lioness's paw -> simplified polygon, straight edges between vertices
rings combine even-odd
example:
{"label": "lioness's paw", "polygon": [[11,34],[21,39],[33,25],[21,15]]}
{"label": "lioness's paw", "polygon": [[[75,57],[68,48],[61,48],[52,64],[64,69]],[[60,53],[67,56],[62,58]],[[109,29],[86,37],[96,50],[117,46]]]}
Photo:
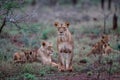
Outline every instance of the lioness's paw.
{"label": "lioness's paw", "polygon": [[61,66],[59,66],[58,69],[60,72],[64,72],[65,71],[65,67]]}
{"label": "lioness's paw", "polygon": [[68,70],[66,71],[72,72],[73,70],[73,68],[71,67],[65,70]]}

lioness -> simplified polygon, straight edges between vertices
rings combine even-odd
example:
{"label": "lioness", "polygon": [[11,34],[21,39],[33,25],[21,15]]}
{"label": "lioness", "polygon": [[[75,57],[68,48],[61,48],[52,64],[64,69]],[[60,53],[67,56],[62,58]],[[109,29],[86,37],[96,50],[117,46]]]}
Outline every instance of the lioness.
{"label": "lioness", "polygon": [[69,23],[68,22],[62,23],[64,24],[57,22],[54,23],[54,24],[57,29],[58,33],[57,42],[58,55],[60,56],[58,57],[59,63],[59,68],[58,66],[59,71],[66,71],[64,70],[68,71],[72,71],[73,70],[72,67],[73,51],[74,45],[72,36],[69,30],[68,31]]}
{"label": "lioness", "polygon": [[40,48],[38,49],[37,54],[37,59],[40,60],[41,58],[42,63],[45,65],[50,65],[54,67],[58,67],[58,64],[54,62],[53,62],[51,57],[53,53],[53,48],[51,47],[53,47],[51,42],[43,41]]}

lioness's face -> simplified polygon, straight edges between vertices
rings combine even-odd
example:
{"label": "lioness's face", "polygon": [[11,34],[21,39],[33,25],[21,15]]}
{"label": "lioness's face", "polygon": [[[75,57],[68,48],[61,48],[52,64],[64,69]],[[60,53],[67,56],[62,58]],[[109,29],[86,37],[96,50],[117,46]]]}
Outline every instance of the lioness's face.
{"label": "lioness's face", "polygon": [[42,42],[42,45],[45,51],[48,55],[51,55],[53,52],[53,46],[51,42],[44,42],[46,41]]}
{"label": "lioness's face", "polygon": [[67,23],[61,24],[57,22],[54,23],[54,24],[58,31],[58,35],[61,36],[65,36],[65,32],[68,30],[69,24],[70,23],[65,22]]}

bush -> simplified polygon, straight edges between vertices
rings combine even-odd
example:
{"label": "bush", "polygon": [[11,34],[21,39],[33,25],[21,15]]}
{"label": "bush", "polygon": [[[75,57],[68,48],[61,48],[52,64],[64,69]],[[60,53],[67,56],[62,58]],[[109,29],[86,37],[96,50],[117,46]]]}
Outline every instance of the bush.
{"label": "bush", "polygon": [[42,66],[44,67],[39,70],[39,74],[42,76],[44,76],[48,73],[51,73],[57,71],[56,68],[49,66]]}
{"label": "bush", "polygon": [[73,68],[75,72],[80,72],[85,69],[84,68],[84,67],[76,64],[75,65],[74,63]]}
{"label": "bush", "polygon": [[26,63],[28,64],[24,64],[22,67],[22,73],[35,73],[35,71],[32,65],[33,64]]}
{"label": "bush", "polygon": [[53,28],[49,28],[45,29],[43,32],[42,30],[42,34],[41,38],[46,40],[47,39],[50,37],[55,35],[55,29]]}
{"label": "bush", "polygon": [[86,75],[90,76],[94,73],[91,71],[90,71],[86,73],[88,74]]}
{"label": "bush", "polygon": [[107,71],[112,74],[119,72],[120,72],[120,64],[118,62],[114,62],[112,66],[111,67],[111,72],[108,68]]}
{"label": "bush", "polygon": [[24,73],[24,75],[23,75],[25,80],[36,80],[36,79],[35,75],[28,73]]}
{"label": "bush", "polygon": [[48,31],[44,31],[43,33],[42,31],[42,37],[41,38],[46,40],[47,38],[48,40]]}

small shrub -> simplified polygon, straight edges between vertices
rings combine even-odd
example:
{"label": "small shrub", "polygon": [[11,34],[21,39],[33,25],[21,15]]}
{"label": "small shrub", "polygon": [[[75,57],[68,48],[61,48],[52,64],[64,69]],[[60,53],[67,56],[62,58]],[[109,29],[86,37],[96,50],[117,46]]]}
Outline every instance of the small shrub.
{"label": "small shrub", "polygon": [[120,64],[118,62],[114,62],[111,68],[111,70],[110,72],[108,68],[108,72],[112,73],[111,74],[115,73],[120,72]]}
{"label": "small shrub", "polygon": [[46,72],[46,70],[42,69],[41,69],[39,73],[41,77],[42,76],[45,76]]}
{"label": "small shrub", "polygon": [[120,42],[118,45],[118,50],[120,50]]}
{"label": "small shrub", "polygon": [[44,31],[42,34],[42,39],[46,39],[44,40],[48,39],[48,31]]}
{"label": "small shrub", "polygon": [[83,69],[84,68],[76,64],[74,64],[73,67],[75,72],[81,72]]}
{"label": "small shrub", "polygon": [[39,74],[42,76],[44,76],[48,73],[51,73],[57,71],[56,68],[49,66],[42,66],[44,67],[39,70]]}
{"label": "small shrub", "polygon": [[87,63],[88,62],[88,58],[84,58],[80,60],[80,63]]}
{"label": "small shrub", "polygon": [[0,71],[0,78],[3,76],[5,75],[1,72],[3,71]]}
{"label": "small shrub", "polygon": [[33,66],[30,64],[24,64],[22,67],[22,73],[34,73],[35,72]]}
{"label": "small shrub", "polygon": [[25,80],[36,80],[36,79],[35,75],[28,73],[26,73],[23,75]]}
{"label": "small shrub", "polygon": [[91,71],[90,71],[86,73],[88,74],[86,75],[90,76],[94,73]]}
{"label": "small shrub", "polygon": [[49,37],[54,36],[56,31],[55,30],[54,28],[49,28],[45,29],[43,32],[42,30],[42,34],[41,38],[44,39],[48,39]]}

